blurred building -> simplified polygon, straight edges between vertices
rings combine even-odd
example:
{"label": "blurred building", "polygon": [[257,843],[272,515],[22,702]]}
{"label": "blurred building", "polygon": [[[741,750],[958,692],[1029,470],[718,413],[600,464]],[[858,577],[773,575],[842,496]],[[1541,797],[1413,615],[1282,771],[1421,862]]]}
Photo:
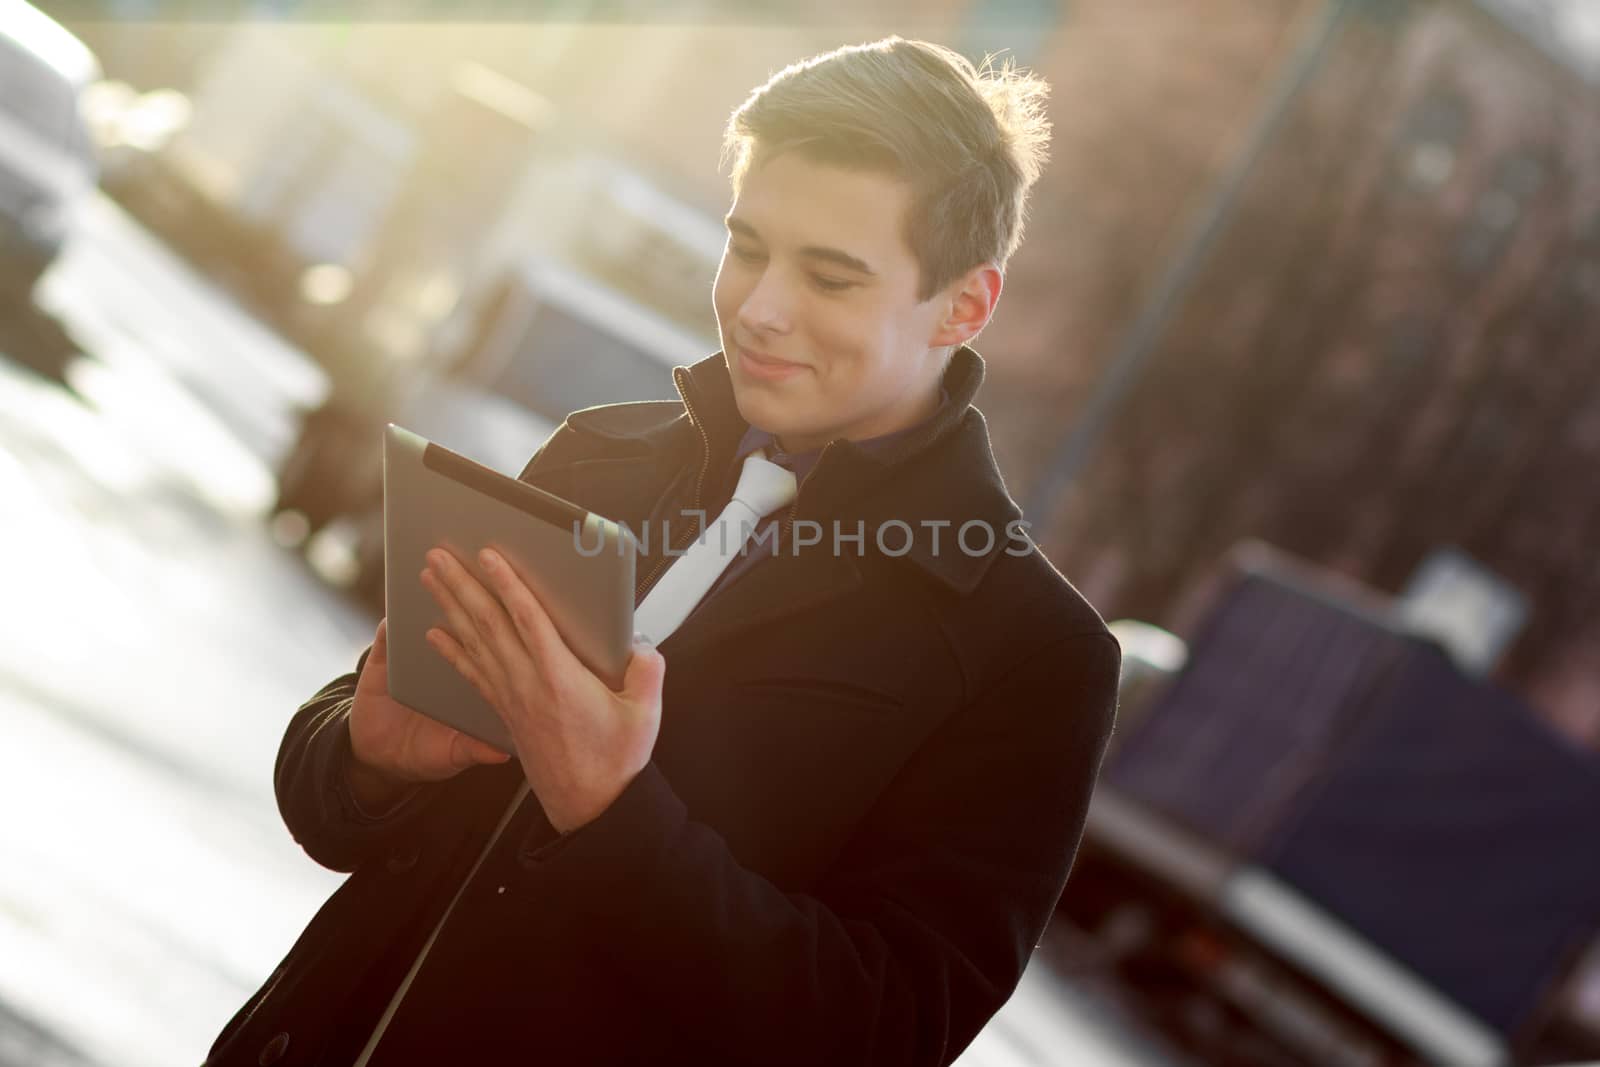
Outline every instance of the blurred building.
{"label": "blurred building", "polygon": [[1252,535],[1394,592],[1441,546],[1455,546],[1525,596],[1531,614],[1500,673],[1570,734],[1600,744],[1600,574],[1592,560],[1600,507],[1593,472],[1600,463],[1600,369],[1587,347],[1600,310],[1600,173],[1595,148],[1599,129],[1592,86],[1568,62],[1487,7],[1441,0],[1356,4],[1317,73],[1256,168],[1227,229],[1086,472],[1053,517],[1048,542],[1098,605],[1113,613],[1169,620],[1230,544]]}

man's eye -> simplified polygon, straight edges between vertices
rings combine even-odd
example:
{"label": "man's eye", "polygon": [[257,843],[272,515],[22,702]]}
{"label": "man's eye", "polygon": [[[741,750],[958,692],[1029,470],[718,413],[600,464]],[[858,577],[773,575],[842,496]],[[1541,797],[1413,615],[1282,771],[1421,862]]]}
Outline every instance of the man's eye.
{"label": "man's eye", "polygon": [[820,289],[827,292],[840,292],[853,287],[857,283],[847,280],[839,279],[813,274],[812,279],[814,284]]}

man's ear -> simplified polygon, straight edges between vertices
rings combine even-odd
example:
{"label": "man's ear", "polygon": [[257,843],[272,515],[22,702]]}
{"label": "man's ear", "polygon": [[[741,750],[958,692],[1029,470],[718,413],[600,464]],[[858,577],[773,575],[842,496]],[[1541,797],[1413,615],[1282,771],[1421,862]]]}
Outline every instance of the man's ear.
{"label": "man's ear", "polygon": [[936,329],[929,342],[930,347],[941,347],[965,344],[986,326],[993,314],[1003,286],[1003,276],[995,263],[984,263],[970,270],[947,289],[948,312],[936,325]]}

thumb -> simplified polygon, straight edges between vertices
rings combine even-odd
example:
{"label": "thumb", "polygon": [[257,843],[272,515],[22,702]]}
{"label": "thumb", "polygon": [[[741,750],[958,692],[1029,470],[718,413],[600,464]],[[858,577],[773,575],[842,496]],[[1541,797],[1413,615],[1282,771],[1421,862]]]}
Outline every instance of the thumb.
{"label": "thumb", "polygon": [[479,764],[497,764],[506,762],[510,757],[505,753],[479,740],[458,732],[452,738],[450,754],[450,764],[460,770]]}
{"label": "thumb", "polygon": [[380,620],[371,649],[368,655],[368,662],[375,662],[379,664],[386,664],[387,654],[387,630],[386,617]]}
{"label": "thumb", "polygon": [[473,754],[469,738],[458,732],[452,735],[449,754],[450,765],[457,770],[462,770],[474,765],[476,761]]}
{"label": "thumb", "polygon": [[633,652],[623,679],[623,693],[633,697],[657,697],[663,684],[666,667],[665,659],[648,638],[641,634],[635,634]]}
{"label": "thumb", "polygon": [[473,738],[468,738],[468,743],[472,751],[475,762],[486,764],[497,764],[506,762],[510,759],[510,755],[491,745]]}

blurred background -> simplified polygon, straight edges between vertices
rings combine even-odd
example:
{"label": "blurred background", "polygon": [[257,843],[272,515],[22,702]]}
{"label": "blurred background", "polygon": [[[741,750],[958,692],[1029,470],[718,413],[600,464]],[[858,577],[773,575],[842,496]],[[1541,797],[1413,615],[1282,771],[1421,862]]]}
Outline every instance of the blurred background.
{"label": "blurred background", "polygon": [[1552,1064],[1600,1061],[1600,353],[1600,5],[1586,0],[871,0],[488,3],[453,10],[352,0],[224,5],[0,2],[0,707],[0,1066],[198,1064],[218,1029],[270,971],[338,879],[301,855],[276,817],[269,775],[287,717],[368,643],[382,600],[380,425],[393,419],[512,474],[569,409],[673,394],[669,370],[717,348],[709,296],[729,193],[717,165],[722,123],[752,87],[795,58],[892,32],[938,40],[976,59],[1000,50],[1050,80],[1055,143],[997,319],[980,340],[991,371],[981,398],[1010,487],[1053,560],[1114,623],[1125,648],[1122,710],[1082,852],[1055,922],[1016,995],[962,1059],[962,1064]]}

